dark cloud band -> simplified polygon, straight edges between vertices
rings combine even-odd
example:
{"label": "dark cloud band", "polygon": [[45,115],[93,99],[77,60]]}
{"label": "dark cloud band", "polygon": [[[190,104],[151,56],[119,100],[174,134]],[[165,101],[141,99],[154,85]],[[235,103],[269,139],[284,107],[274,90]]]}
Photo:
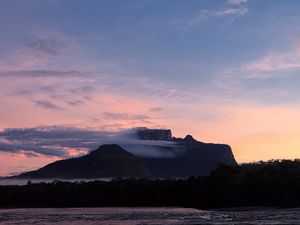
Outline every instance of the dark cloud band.
{"label": "dark cloud band", "polygon": [[113,143],[121,145],[134,154],[146,157],[172,157],[177,155],[182,150],[178,147],[174,146],[174,142],[168,141],[139,140],[136,133],[136,128],[129,129],[116,132],[93,130],[62,126],[51,126],[47,127],[23,128],[10,128],[6,129],[0,133],[0,152],[23,153],[30,157],[39,155],[56,156],[63,158],[67,158],[73,156],[74,152],[71,155],[68,150],[71,149],[78,151],[78,155],[84,153],[82,150],[90,151],[95,149],[102,144],[109,144]]}

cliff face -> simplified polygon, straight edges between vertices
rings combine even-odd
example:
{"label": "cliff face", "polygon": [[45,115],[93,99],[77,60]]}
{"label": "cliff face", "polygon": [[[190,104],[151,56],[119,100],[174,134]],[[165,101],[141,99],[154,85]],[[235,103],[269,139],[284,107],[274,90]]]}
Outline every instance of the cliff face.
{"label": "cliff face", "polygon": [[187,177],[192,176],[207,175],[220,164],[237,165],[231,150],[230,146],[226,145],[216,144],[198,144],[200,145],[185,146],[187,151],[183,156],[171,158],[144,158],[145,163],[153,175],[157,177]]}
{"label": "cliff face", "polygon": [[[161,158],[153,157],[145,157],[143,158],[147,166],[153,175],[159,177],[188,177],[194,175],[196,176],[201,175],[207,175],[220,164],[237,165],[237,164],[230,146],[225,144],[218,144],[206,143],[200,142],[194,139],[191,135],[188,135],[184,138],[177,138],[173,137],[169,140],[174,143],[174,147],[169,147],[168,151],[174,151],[174,155],[177,157],[165,157]],[[178,149],[181,149],[181,153],[178,155]],[[152,132],[156,132],[154,129]]]}
{"label": "cliff face", "polygon": [[152,129],[142,128],[138,128],[136,132],[139,140],[157,140],[155,141],[161,140],[168,141],[172,139],[172,135],[171,130],[167,129],[168,130],[160,129]]}

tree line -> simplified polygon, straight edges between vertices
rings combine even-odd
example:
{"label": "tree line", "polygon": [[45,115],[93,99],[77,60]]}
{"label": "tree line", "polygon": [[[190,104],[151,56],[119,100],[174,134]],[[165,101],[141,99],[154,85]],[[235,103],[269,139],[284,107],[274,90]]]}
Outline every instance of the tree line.
{"label": "tree line", "polygon": [[51,183],[40,183],[34,184],[29,181],[27,185],[19,186],[14,185],[4,186],[0,186],[0,207],[174,207],[190,207],[204,209],[230,207],[265,206],[288,207],[300,207],[300,160],[271,160],[273,161],[252,163],[233,166],[221,165],[208,176],[190,177],[186,179],[114,179],[108,182],[103,181],[75,182],[67,182],[56,180]]}

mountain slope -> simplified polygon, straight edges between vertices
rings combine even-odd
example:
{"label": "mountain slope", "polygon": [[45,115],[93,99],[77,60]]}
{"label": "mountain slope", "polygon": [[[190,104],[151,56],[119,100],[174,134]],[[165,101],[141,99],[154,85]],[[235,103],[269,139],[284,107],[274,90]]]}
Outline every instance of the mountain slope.
{"label": "mountain slope", "polygon": [[67,179],[76,178],[83,178],[88,179],[108,177],[146,177],[150,175],[149,171],[141,160],[118,145],[112,144],[110,145],[101,145],[98,149],[93,151],[86,155],[81,157],[57,161],[53,163],[49,164],[42,168],[37,170],[21,174],[16,178],[29,178],[33,179],[46,178],[63,178]]}

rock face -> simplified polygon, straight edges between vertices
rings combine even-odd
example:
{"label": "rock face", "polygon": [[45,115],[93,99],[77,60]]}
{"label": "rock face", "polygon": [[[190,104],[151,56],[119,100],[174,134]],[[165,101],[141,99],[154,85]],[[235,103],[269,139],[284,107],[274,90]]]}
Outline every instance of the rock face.
{"label": "rock face", "polygon": [[70,179],[81,178],[88,179],[110,177],[148,177],[150,173],[143,161],[127,151],[118,145],[113,144],[111,145],[101,145],[98,149],[93,151],[86,155],[81,157],[57,161],[53,163],[49,164],[42,168],[37,170],[21,174],[16,178],[28,178],[32,179],[47,178],[61,178]]}
{"label": "rock face", "polygon": [[[143,158],[147,166],[153,175],[157,177],[185,177],[203,175],[207,175],[220,164],[237,165],[237,163],[235,159],[230,146],[223,144],[216,144],[206,143],[200,142],[194,139],[191,135],[188,135],[184,138],[179,138],[171,137],[170,141],[174,143],[174,147],[169,148],[169,151],[174,151],[174,155],[177,157],[165,157],[161,158],[153,157],[145,157]],[[178,153],[178,149],[181,149],[181,153]],[[165,150],[165,146],[161,148]]]}
{"label": "rock face", "polygon": [[138,128],[137,131],[137,135],[140,141],[141,140],[162,140],[167,141],[172,139],[172,135],[171,130],[156,129]]}
{"label": "rock face", "polygon": [[220,164],[237,165],[232,152],[230,146],[221,144],[190,143],[179,143],[186,151],[184,155],[176,157],[168,158],[144,158],[145,163],[153,175],[157,177],[187,177],[192,176],[207,175]]}

